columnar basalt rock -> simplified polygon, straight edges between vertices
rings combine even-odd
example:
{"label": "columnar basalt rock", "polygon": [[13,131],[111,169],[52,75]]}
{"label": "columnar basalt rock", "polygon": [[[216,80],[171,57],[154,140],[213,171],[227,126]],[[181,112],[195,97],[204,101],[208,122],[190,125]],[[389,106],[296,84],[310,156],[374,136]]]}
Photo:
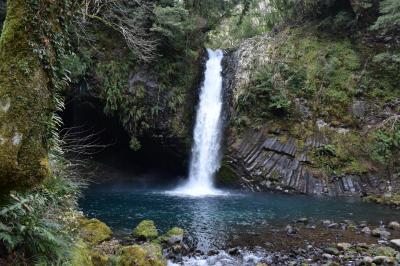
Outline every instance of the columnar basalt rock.
{"label": "columnar basalt rock", "polygon": [[[307,82],[316,82],[307,76],[314,72],[304,64],[301,58],[306,57],[309,49],[313,50],[309,64],[321,68],[327,63],[314,53],[322,54],[329,53],[319,46],[326,41],[322,38],[309,39],[300,31],[288,29],[279,33],[259,36],[246,40],[224,58],[225,92],[228,96],[227,105],[229,120],[226,141],[227,146],[223,168],[227,167],[234,172],[241,187],[254,191],[278,190],[287,192],[336,196],[341,195],[349,195],[382,194],[390,190],[395,191],[400,184],[395,180],[385,180],[384,173],[378,171],[379,166],[366,152],[370,147],[371,141],[364,145],[368,140],[361,144],[351,143],[355,139],[364,139],[369,130],[396,112],[392,110],[379,108],[380,102],[363,97],[351,96],[345,104],[337,106],[329,101],[321,103],[321,98],[312,94],[304,96],[304,92],[298,92],[307,89]],[[283,91],[292,105],[289,115],[277,115],[265,108],[260,113],[260,106],[268,106],[271,100],[264,95],[263,99],[258,98],[257,76],[265,67],[270,67],[270,80],[269,87],[260,89],[278,92]],[[348,60],[347,55],[351,54],[356,63],[359,56],[346,40],[339,40],[332,44],[332,49],[344,49],[334,56]],[[349,67],[339,70],[349,76],[348,83],[352,84],[352,77],[359,75],[357,67]],[[305,80],[305,83],[293,88],[288,85],[296,78]],[[323,155],[328,162],[317,160],[318,152],[334,153],[330,155]],[[333,169],[329,164],[329,156],[340,162],[335,164]],[[333,145],[342,142],[342,148],[338,150],[336,155]],[[242,105],[247,98],[254,99],[250,106]],[[336,92],[350,90],[345,83]],[[328,82],[320,92],[328,90],[330,86]],[[354,154],[345,153],[351,148]],[[303,71],[305,76],[295,76]],[[306,47],[299,51],[301,43]],[[342,108],[336,115],[331,114]],[[350,142],[343,144],[347,138]]]}

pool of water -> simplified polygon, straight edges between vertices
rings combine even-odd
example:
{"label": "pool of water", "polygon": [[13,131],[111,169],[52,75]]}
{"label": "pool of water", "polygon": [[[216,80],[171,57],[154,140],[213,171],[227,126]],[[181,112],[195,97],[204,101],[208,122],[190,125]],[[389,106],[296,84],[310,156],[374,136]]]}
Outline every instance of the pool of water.
{"label": "pool of water", "polygon": [[97,218],[108,224],[116,234],[121,236],[130,232],[143,219],[153,219],[161,233],[174,226],[179,226],[190,232],[198,244],[198,249],[205,250],[216,248],[220,249],[225,247],[230,236],[239,231],[248,230],[254,232],[261,228],[272,226],[283,226],[289,222],[302,217],[306,217],[313,221],[317,222],[322,219],[331,219],[337,221],[348,219],[355,221],[367,221],[373,224],[378,224],[382,221],[386,222],[399,217],[399,212],[378,205],[363,203],[357,199],[349,198],[337,198],[333,199],[319,198],[301,195],[288,195],[269,193],[244,193],[236,191],[229,191],[228,195],[204,197],[186,197],[170,194],[161,189],[156,190],[148,189],[137,189],[134,183],[122,183],[115,187],[112,182],[90,186],[85,192],[83,197],[80,201],[80,207],[89,218]]}

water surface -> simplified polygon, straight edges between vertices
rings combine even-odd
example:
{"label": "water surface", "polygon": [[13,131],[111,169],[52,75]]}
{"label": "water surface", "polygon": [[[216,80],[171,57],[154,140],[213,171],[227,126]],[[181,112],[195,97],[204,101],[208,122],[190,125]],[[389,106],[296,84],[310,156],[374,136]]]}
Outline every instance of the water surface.
{"label": "water surface", "polygon": [[389,208],[373,204],[364,203],[356,199],[348,198],[333,199],[319,198],[301,195],[289,195],[269,193],[244,193],[231,191],[228,195],[222,196],[194,197],[185,197],[169,194],[162,190],[138,189],[132,184],[124,183],[115,186],[111,183],[92,185],[85,193],[85,197],[81,199],[80,206],[87,216],[97,218],[108,224],[118,237],[130,232],[143,219],[153,219],[162,233],[174,226],[182,227],[192,234],[197,241],[199,249],[207,250],[213,248],[223,248],[228,245],[227,240],[236,233],[246,231],[255,232],[269,226],[282,226],[301,217],[306,217],[313,221],[317,222],[322,219],[331,219],[337,221],[348,219],[355,221],[367,221],[373,224],[378,224],[382,221],[386,222],[399,217],[399,213]]}

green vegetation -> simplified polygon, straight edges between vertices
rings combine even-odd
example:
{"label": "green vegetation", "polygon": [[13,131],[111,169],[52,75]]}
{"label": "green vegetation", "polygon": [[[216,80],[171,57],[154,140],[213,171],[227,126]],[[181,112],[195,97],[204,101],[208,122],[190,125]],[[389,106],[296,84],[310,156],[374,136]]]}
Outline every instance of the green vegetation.
{"label": "green vegetation", "polygon": [[[173,227],[164,234],[157,239],[157,240],[161,241],[161,243],[175,242],[175,241],[179,242],[182,241],[182,240],[184,236],[184,230],[181,228],[177,227]],[[172,240],[174,241],[171,241]]]}
{"label": "green vegetation", "polygon": [[146,266],[162,266],[166,265],[166,262],[162,255],[162,251],[160,246],[156,244],[150,244],[128,246],[121,249],[118,259],[118,265],[125,266],[137,265]]}
{"label": "green vegetation", "polygon": [[385,205],[393,206],[397,207],[400,206],[400,193],[395,193],[391,195],[370,195],[363,198],[364,201],[368,202],[372,202]]}
{"label": "green vegetation", "polygon": [[102,242],[111,238],[112,232],[110,228],[104,223],[100,221],[97,219],[89,219],[83,218],[79,220],[80,231],[80,235],[81,237],[84,241],[93,245],[98,244]]}
{"label": "green vegetation", "polygon": [[391,127],[385,129],[381,129],[374,132],[374,141],[372,147],[372,158],[382,164],[386,168],[388,177],[395,175],[400,177],[400,166],[399,162],[400,152],[400,126],[396,123]]}
{"label": "green vegetation", "polygon": [[[69,10],[69,2],[61,3],[50,10],[42,9],[46,3],[39,1],[32,5],[24,1],[8,1],[7,15],[0,41],[0,89],[1,105],[5,107],[0,112],[0,121],[3,126],[0,130],[0,134],[3,141],[0,153],[1,190],[6,192],[14,188],[28,188],[50,176],[50,171],[47,152],[57,144],[56,137],[60,119],[53,113],[62,109],[63,103],[58,93],[68,85],[69,78],[60,61],[67,53],[65,49],[68,45],[68,40],[62,35],[68,24],[66,14]],[[39,24],[40,20],[47,20],[46,24]],[[44,12],[36,12],[41,9]]]}
{"label": "green vegetation", "polygon": [[380,13],[382,14],[376,21],[372,26],[371,29],[376,30],[380,30],[386,33],[387,32],[398,29],[400,25],[400,2],[395,0],[384,0],[380,2]]}
{"label": "green vegetation", "polygon": [[149,240],[157,238],[158,234],[157,228],[155,226],[154,222],[151,220],[143,220],[143,221],[139,223],[135,229],[133,231],[133,235],[134,237],[146,240]]}
{"label": "green vegetation", "polygon": [[3,25],[3,23],[5,19],[6,15],[6,1],[0,1],[0,36],[2,31]]}
{"label": "green vegetation", "polygon": [[49,264],[67,260],[68,252],[74,244],[76,233],[76,216],[77,198],[79,195],[80,186],[78,182],[62,176],[64,173],[48,179],[38,187],[29,192],[12,192],[9,197],[3,198],[0,214],[0,246],[4,245],[9,255],[5,259],[13,263],[26,263],[30,264],[39,263],[47,263]]}

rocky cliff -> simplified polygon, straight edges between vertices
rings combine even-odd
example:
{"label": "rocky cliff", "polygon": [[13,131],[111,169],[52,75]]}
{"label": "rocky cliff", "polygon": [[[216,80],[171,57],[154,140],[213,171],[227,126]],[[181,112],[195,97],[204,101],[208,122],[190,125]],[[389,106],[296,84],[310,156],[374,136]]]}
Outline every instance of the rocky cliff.
{"label": "rocky cliff", "polygon": [[[225,89],[229,98],[229,122],[227,128],[227,147],[222,168],[219,174],[219,181],[239,184],[243,188],[255,191],[275,190],[332,196],[341,195],[390,194],[398,188],[400,184],[396,171],[378,159],[377,148],[380,144],[377,134],[386,123],[391,123],[399,114],[399,107],[398,75],[388,76],[389,69],[399,71],[399,65],[388,57],[398,52],[398,43],[391,38],[376,37],[364,32],[353,38],[339,34],[335,36],[320,30],[320,26],[310,24],[305,26],[289,27],[276,33],[252,38],[243,42],[225,57]],[[223,180],[233,174],[236,176],[235,180]]]}

